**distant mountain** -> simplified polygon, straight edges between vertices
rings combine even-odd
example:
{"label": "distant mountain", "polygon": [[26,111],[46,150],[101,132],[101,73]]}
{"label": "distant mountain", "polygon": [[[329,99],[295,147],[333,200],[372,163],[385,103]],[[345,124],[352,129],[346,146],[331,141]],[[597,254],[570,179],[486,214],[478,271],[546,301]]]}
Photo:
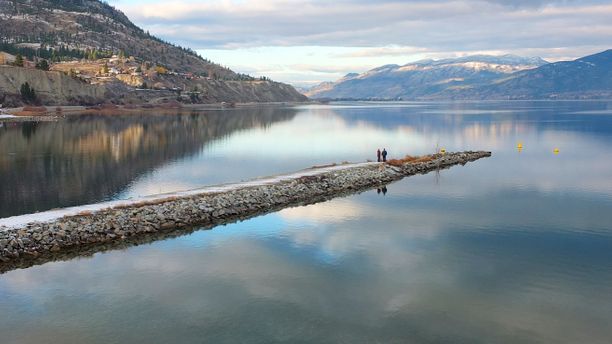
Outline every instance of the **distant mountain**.
{"label": "distant mountain", "polygon": [[468,99],[568,99],[595,98],[612,98],[612,49],[607,51],[570,61],[566,61],[547,64],[535,69],[518,72],[493,82],[487,85],[464,89],[449,89],[435,96],[439,98]]}
{"label": "distant mountain", "polygon": [[336,84],[338,84],[354,78],[360,75],[357,73],[350,73],[335,82],[323,82],[319,84],[309,88],[300,90],[306,95],[311,96],[309,95],[314,95],[332,90]]}
{"label": "distant mountain", "polygon": [[416,99],[425,98],[451,89],[473,87],[480,85],[484,85],[518,71],[533,69],[548,63],[540,58],[529,58],[510,55],[496,56],[476,55],[466,57],[437,60],[423,60],[401,66],[392,64],[379,67],[361,74],[352,73],[333,83],[324,83],[310,89],[304,94],[313,98],[327,98],[366,99],[370,98],[385,99]]}

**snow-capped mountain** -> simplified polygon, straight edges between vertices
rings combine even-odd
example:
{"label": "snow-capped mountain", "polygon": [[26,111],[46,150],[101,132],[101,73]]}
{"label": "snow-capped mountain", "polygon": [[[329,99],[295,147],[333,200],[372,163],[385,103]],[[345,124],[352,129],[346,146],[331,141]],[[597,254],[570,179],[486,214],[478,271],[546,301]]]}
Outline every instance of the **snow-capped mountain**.
{"label": "snow-capped mountain", "polygon": [[516,72],[533,69],[548,63],[537,57],[523,57],[512,55],[495,56],[483,55],[474,55],[465,57],[436,60],[422,60],[400,66],[392,64],[379,67],[361,74],[352,73],[333,83],[324,83],[310,89],[306,95],[312,98],[331,98],[364,99],[371,98],[394,99],[417,99],[441,92],[451,88],[473,87],[486,84],[492,81]]}

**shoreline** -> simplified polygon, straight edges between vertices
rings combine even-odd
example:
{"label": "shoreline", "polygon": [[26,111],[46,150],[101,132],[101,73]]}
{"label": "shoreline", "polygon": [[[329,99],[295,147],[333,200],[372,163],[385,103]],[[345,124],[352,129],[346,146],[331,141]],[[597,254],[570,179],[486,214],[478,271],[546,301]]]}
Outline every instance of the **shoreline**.
{"label": "shoreline", "polygon": [[5,117],[0,116],[0,122],[44,121],[48,121],[57,120],[70,115],[98,114],[103,115],[132,114],[146,113],[151,111],[175,113],[178,111],[197,111],[247,108],[267,106],[292,106],[310,104],[319,104],[319,102],[313,101],[306,101],[304,102],[267,102],[259,103],[255,102],[245,103],[226,103],[188,104],[151,104],[125,105],[103,104],[96,106],[76,106],[72,105],[46,106],[29,107],[5,108],[0,110],[0,115],[9,115]]}
{"label": "shoreline", "polygon": [[208,228],[257,216],[289,207],[315,203],[360,192],[417,174],[423,174],[491,156],[490,152],[469,152],[463,152],[431,155],[419,160],[396,165],[381,163],[369,163],[349,164],[312,168],[289,174],[256,179],[245,182],[212,186],[181,192],[150,196],[124,201],[115,201],[0,219],[0,273],[14,269],[56,259],[57,255],[72,252],[94,252],[134,242],[139,242],[144,238],[164,237],[165,233],[180,235],[202,227]]}

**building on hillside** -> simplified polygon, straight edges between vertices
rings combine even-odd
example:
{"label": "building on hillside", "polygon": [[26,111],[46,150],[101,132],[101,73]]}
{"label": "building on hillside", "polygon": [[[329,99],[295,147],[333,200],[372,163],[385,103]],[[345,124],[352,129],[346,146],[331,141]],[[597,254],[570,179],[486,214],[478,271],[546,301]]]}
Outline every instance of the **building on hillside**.
{"label": "building on hillside", "polygon": [[0,65],[7,65],[13,63],[15,60],[15,56],[4,52],[0,52]]}

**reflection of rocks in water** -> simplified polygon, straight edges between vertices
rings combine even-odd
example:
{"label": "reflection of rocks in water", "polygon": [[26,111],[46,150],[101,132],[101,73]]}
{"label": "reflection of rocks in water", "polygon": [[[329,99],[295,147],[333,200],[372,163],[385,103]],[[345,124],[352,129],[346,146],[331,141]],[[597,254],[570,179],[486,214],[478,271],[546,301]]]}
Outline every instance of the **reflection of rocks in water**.
{"label": "reflection of rocks in water", "polygon": [[137,177],[169,161],[178,159],[197,153],[207,143],[229,135],[236,131],[269,126],[276,122],[290,120],[295,116],[297,110],[268,107],[174,115],[119,115],[105,116],[93,115],[68,117],[64,121],[44,123],[23,123],[0,127],[0,218],[20,214],[60,207],[84,204],[108,199],[120,192]]}
{"label": "reflection of rocks in water", "polygon": [[[351,188],[331,194],[324,193],[319,195],[313,196],[306,200],[283,203],[275,205],[269,204],[261,209],[245,214],[225,215],[221,217],[212,219],[209,224],[197,226],[187,226],[180,228],[174,228],[135,235],[107,242],[97,243],[86,243],[70,248],[65,248],[57,252],[52,250],[40,252],[36,257],[28,254],[22,254],[20,258],[15,258],[8,260],[0,255],[0,275],[13,270],[23,269],[56,261],[67,261],[79,257],[92,256],[96,253],[127,248],[152,243],[156,241],[176,238],[188,235],[201,230],[212,230],[219,226],[246,220],[263,215],[276,212],[289,207],[299,207],[328,201],[336,198],[349,196],[370,190],[371,185],[357,188]],[[381,192],[381,185],[376,189]],[[314,188],[318,190],[323,190],[323,188]]]}

